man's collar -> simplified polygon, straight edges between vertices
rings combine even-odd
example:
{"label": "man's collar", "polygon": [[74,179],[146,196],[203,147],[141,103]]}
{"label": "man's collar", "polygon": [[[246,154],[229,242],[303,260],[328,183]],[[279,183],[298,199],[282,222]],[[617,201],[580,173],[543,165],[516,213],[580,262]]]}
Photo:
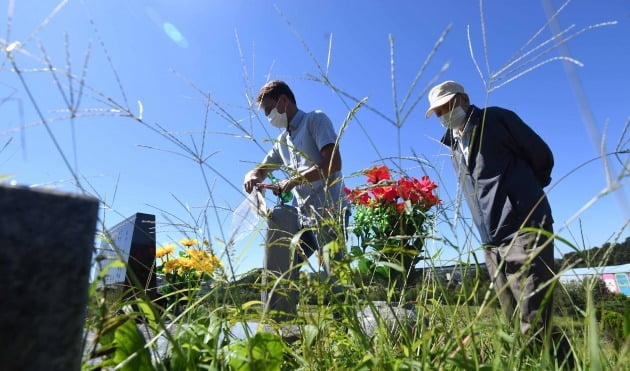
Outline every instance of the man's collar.
{"label": "man's collar", "polygon": [[468,109],[466,116],[468,119],[464,128],[462,135],[457,135],[451,130],[447,129],[444,135],[441,140],[443,144],[450,147],[454,143],[455,139],[459,139],[465,135],[469,135],[472,129],[476,124],[482,111],[477,107],[471,104]]}
{"label": "man's collar", "polygon": [[476,108],[474,105],[470,105],[466,114],[467,120],[463,129],[461,133],[459,132],[453,132],[453,137],[459,139],[466,136],[471,134],[470,133],[474,124],[474,119],[475,121],[474,113],[477,112]]}
{"label": "man's collar", "polygon": [[485,109],[481,109],[478,107],[471,104],[469,108],[470,111],[468,113],[470,117],[470,122],[474,125],[476,125],[482,121]]}
{"label": "man's collar", "polygon": [[298,109],[296,113],[289,124],[289,125],[288,129],[289,133],[294,132],[298,129],[302,121],[303,115],[304,117],[304,112],[299,109]]}

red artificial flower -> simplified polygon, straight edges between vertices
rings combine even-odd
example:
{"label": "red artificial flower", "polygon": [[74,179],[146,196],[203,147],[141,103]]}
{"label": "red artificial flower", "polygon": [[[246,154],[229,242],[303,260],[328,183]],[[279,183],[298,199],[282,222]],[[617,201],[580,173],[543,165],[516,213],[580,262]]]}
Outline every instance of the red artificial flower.
{"label": "red artificial flower", "polygon": [[404,200],[409,200],[413,203],[416,203],[420,201],[421,195],[419,191],[418,193],[417,186],[417,181],[415,178],[411,178],[411,180],[404,178],[400,178],[398,182],[398,189],[400,197]]}
{"label": "red artificial flower", "polygon": [[396,207],[398,212],[401,213],[403,213],[405,210],[405,203],[404,201],[402,202],[397,203]]}
{"label": "red artificial flower", "polygon": [[344,187],[344,191],[348,197],[348,198],[352,203],[356,203],[364,205],[368,205],[370,202],[370,197],[367,191],[363,190],[357,189],[352,190],[346,187]]}
{"label": "red artificial flower", "polygon": [[437,188],[437,185],[429,179],[429,177],[425,175],[425,177],[424,175],[419,183],[419,190],[424,194],[432,194],[433,189]]}
{"label": "red artificial flower", "polygon": [[398,196],[398,193],[395,187],[387,185],[385,186],[375,187],[371,189],[372,194],[374,195],[377,200],[381,200],[387,202],[391,202],[395,201]]}
{"label": "red artificial flower", "polygon": [[[419,206],[425,211],[429,209],[433,206],[441,202],[432,192],[438,186],[425,175],[419,180],[414,177],[408,178],[402,177],[396,181],[392,180],[387,166],[376,166],[364,171],[368,178],[368,182],[372,184],[379,184],[378,186],[358,187],[352,190],[344,186],[344,191],[348,198],[353,204],[373,207],[379,204],[395,204],[398,212],[403,212],[405,209],[405,201],[410,201],[412,207]],[[400,198],[402,202],[397,203]]]}
{"label": "red artificial flower", "polygon": [[365,205],[366,205],[370,204],[371,200],[372,200],[369,195],[368,192],[364,191],[360,193],[357,198],[359,203]]}
{"label": "red artificial flower", "polygon": [[433,206],[441,202],[435,195],[431,194],[426,196],[425,199],[425,207],[428,209]]}
{"label": "red artificial flower", "polygon": [[365,171],[366,176],[369,183],[375,184],[383,180],[389,180],[391,177],[389,170],[386,166],[375,166]]}

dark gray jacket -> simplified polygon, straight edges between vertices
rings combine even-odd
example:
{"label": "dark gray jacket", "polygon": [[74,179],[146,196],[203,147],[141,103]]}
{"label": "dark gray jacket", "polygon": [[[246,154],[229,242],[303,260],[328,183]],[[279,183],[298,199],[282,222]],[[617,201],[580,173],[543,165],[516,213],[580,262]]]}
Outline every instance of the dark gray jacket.
{"label": "dark gray jacket", "polygon": [[550,226],[553,222],[550,206],[543,190],[551,181],[551,173],[554,163],[552,152],[545,142],[513,112],[499,107],[488,107],[483,110],[471,105],[468,112],[471,135],[468,165],[458,142],[449,129],[442,139],[442,143],[451,148],[453,163],[483,244],[497,245],[510,238],[523,226]]}

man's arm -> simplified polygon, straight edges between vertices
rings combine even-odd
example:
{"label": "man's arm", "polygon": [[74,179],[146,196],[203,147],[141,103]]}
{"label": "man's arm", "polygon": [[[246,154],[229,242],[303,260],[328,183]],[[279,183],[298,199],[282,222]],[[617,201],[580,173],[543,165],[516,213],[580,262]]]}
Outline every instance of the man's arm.
{"label": "man's arm", "polygon": [[549,185],[551,181],[551,174],[554,164],[554,160],[552,152],[550,148],[538,134],[525,123],[513,112],[506,110],[504,117],[506,125],[515,143],[515,149],[519,156],[520,156],[528,162],[542,187]]}
{"label": "man's arm", "polygon": [[331,174],[341,170],[342,166],[341,156],[337,148],[336,150],[333,142],[324,146],[320,151],[322,158],[321,162],[289,178],[278,183],[278,190],[274,190],[274,194],[286,191],[289,191],[298,185],[305,184],[324,178],[326,178]]}

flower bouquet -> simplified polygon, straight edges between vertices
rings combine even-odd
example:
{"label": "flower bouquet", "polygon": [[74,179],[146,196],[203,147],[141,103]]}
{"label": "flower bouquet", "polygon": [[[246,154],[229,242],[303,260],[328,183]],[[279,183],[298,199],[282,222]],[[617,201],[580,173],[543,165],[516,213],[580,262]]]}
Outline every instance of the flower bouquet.
{"label": "flower bouquet", "polygon": [[188,298],[188,293],[198,290],[201,283],[211,279],[216,269],[222,267],[222,262],[218,257],[202,249],[196,247],[199,242],[195,239],[184,238],[179,242],[185,249],[179,251],[178,257],[175,257],[176,244],[171,244],[160,247],[156,251],[156,258],[161,263],[157,266],[156,271],[158,275],[162,275],[165,281],[165,285],[161,289],[163,295],[168,297],[167,301],[170,305],[177,297],[184,298]]}
{"label": "flower bouquet", "polygon": [[407,279],[414,266],[422,259],[421,255],[433,215],[430,211],[432,207],[442,202],[432,192],[438,186],[425,175],[420,179],[404,177],[393,179],[387,166],[377,166],[363,171],[367,178],[367,184],[351,189],[346,188],[345,193],[354,206],[354,223],[351,229],[358,239],[359,245],[353,247],[353,255],[360,256],[359,268],[362,273],[374,272],[386,278],[392,279],[390,268],[404,272],[403,281]]}

